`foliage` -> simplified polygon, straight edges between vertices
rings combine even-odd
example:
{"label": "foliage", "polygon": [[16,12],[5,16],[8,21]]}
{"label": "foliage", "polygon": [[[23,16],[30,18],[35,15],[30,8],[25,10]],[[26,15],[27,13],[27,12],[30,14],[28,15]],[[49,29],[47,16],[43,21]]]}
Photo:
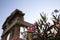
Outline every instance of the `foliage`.
{"label": "foliage", "polygon": [[[33,35],[33,37],[36,37],[36,38],[33,38],[34,40],[36,39],[36,40],[60,40],[60,14],[59,15],[57,15],[58,12],[60,12],[56,9],[56,10],[54,10],[54,12],[52,13],[53,19],[52,20],[54,24],[53,25],[50,25],[51,23],[47,22],[48,18],[47,18],[46,14],[42,14],[40,13],[41,18],[38,20],[38,22],[36,22],[37,25],[31,26],[34,29],[30,32]],[[34,28],[33,27],[34,27]],[[36,28],[35,28],[36,27]],[[33,30],[34,30],[34,31]],[[33,31],[33,32],[32,31]]]}

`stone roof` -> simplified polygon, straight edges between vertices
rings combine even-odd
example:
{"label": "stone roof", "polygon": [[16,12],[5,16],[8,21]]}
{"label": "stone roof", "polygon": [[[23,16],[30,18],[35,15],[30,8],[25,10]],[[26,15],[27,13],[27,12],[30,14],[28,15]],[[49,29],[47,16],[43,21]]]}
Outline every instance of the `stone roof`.
{"label": "stone roof", "polygon": [[[26,14],[22,13],[23,12],[17,9],[13,11],[9,17],[7,17],[7,18],[3,25],[2,26],[2,30],[5,26],[5,24],[17,15],[19,15],[20,17],[20,15],[24,16]],[[17,14],[17,12],[18,12],[18,13]]]}

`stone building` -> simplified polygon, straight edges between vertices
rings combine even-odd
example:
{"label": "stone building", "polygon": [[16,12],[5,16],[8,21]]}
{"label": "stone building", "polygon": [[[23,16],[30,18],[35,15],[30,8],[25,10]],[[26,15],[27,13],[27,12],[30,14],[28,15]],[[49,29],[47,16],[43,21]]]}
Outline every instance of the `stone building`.
{"label": "stone building", "polygon": [[[25,21],[24,20],[24,16],[25,14],[21,11],[17,9],[13,11],[9,17],[8,16],[2,27],[3,31],[1,38],[1,40],[7,40],[8,33],[9,35],[10,33],[9,40],[11,40],[14,35],[18,36],[16,35],[18,35],[20,31],[20,27],[25,27],[26,28],[31,25],[32,25],[32,24]],[[28,40],[30,40],[30,37],[28,37]]]}

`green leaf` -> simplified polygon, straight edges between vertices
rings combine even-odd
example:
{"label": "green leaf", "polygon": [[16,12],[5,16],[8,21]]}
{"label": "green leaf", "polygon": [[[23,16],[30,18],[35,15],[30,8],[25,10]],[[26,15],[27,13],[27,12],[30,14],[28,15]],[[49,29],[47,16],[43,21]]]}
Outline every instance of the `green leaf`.
{"label": "green leaf", "polygon": [[40,21],[38,20],[39,25],[40,23]]}
{"label": "green leaf", "polygon": [[42,29],[42,24],[39,25],[40,29]]}
{"label": "green leaf", "polygon": [[44,17],[41,13],[40,15],[44,22],[46,22],[46,15],[44,13]]}
{"label": "green leaf", "polygon": [[42,20],[40,19],[41,24],[44,24]]}
{"label": "green leaf", "polygon": [[53,18],[56,19],[56,17],[57,16],[53,15]]}

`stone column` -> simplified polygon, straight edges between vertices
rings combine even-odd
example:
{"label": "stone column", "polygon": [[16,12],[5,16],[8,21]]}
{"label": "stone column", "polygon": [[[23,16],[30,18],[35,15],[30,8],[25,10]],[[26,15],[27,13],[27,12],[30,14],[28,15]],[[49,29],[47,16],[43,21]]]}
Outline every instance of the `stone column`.
{"label": "stone column", "polygon": [[14,37],[12,36],[18,36],[20,32],[20,26],[18,25],[13,25],[15,26],[11,29],[10,34],[10,39],[8,40],[10,40]]}
{"label": "stone column", "polygon": [[20,26],[19,25],[15,25],[14,28],[14,36],[18,36],[20,32]]}
{"label": "stone column", "polygon": [[13,27],[10,31],[10,35],[9,40],[11,40],[13,38],[14,34],[14,29]]}
{"label": "stone column", "polygon": [[4,37],[3,35],[1,40],[7,40],[7,38],[8,34],[5,34]]}

